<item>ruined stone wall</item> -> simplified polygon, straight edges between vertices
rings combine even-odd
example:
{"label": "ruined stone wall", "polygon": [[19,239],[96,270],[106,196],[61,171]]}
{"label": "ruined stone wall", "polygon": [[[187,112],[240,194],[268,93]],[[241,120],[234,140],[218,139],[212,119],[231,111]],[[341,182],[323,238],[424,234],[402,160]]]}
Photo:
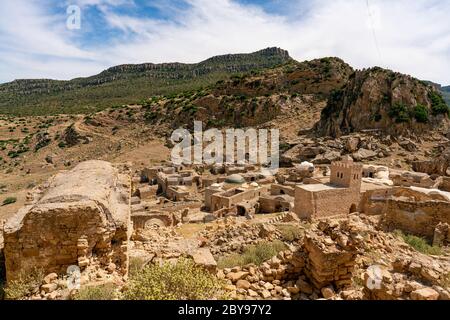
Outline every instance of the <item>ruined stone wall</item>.
{"label": "ruined stone wall", "polygon": [[173,226],[174,222],[173,215],[166,213],[145,213],[141,214],[132,214],[131,219],[133,223],[133,227],[134,231],[139,230],[147,229],[154,225],[163,226]]}
{"label": "ruined stone wall", "polygon": [[306,236],[305,241],[305,248],[308,253],[307,263],[306,264],[305,273],[316,288],[322,288],[331,284],[338,288],[349,286],[352,282],[352,276],[356,262],[356,253],[338,250],[328,252],[322,248],[315,239]]}
{"label": "ruined stone wall", "polygon": [[213,194],[211,197],[211,205],[212,211],[216,211],[225,208],[229,208],[238,204],[242,202],[254,199],[260,196],[263,192],[267,192],[267,187],[258,187],[260,188],[251,189],[232,195],[233,190],[229,190],[223,193]]}
{"label": "ruined stone wall", "polygon": [[276,184],[272,184],[271,189],[270,188],[271,195],[288,195],[294,197],[295,195],[295,191],[294,187]]}
{"label": "ruined stone wall", "polygon": [[[265,197],[264,196],[259,198],[260,209],[260,213],[272,213],[285,211],[289,211],[291,208],[291,201],[289,201],[289,196],[284,196],[275,197],[271,196]],[[290,196],[291,200],[293,200],[292,196],[291,198]]]}
{"label": "ruined stone wall", "polygon": [[387,200],[392,194],[390,187],[385,189],[368,190],[361,195],[361,198],[359,206],[360,212],[369,215],[380,215],[384,212],[385,206]]}
{"label": "ruined stone wall", "polygon": [[130,216],[131,175],[128,167],[115,168],[109,163],[101,161],[89,161],[80,164],[71,171],[59,173],[37,189],[31,198],[32,202],[24,207],[6,223],[4,233],[6,269],[8,281],[33,268],[38,268],[47,273],[65,273],[69,265],[76,265],[83,269],[95,258],[103,267],[114,263],[121,274],[126,275],[128,267],[128,240],[131,233]]}
{"label": "ruined stone wall", "polygon": [[351,285],[357,257],[362,243],[360,237],[357,233],[351,220],[345,220],[339,224],[335,222],[325,221],[321,221],[318,226],[321,233],[310,232],[305,235],[304,244],[304,249],[307,254],[305,273],[316,288],[322,288],[331,284],[336,288],[342,288]]}
{"label": "ruined stone wall", "polygon": [[295,210],[298,216],[303,219],[322,219],[332,217],[348,215],[352,211],[357,211],[360,200],[360,193],[355,189],[348,189],[346,188],[311,192],[304,190],[301,188],[296,188],[295,205]]}
{"label": "ruined stone wall", "polygon": [[386,207],[382,222],[388,229],[392,230],[399,229],[407,233],[425,237],[429,239],[433,239],[435,228],[440,223],[445,223],[450,224],[450,203],[442,201],[427,201],[417,202],[389,199],[386,204]]}
{"label": "ruined stone wall", "polygon": [[308,191],[301,188],[296,188],[295,191],[295,203],[294,207],[295,211],[299,218],[304,219],[309,219],[314,215],[315,211],[314,197],[313,192]]}
{"label": "ruined stone wall", "polygon": [[386,187],[386,189],[368,190],[361,195],[360,205],[359,203],[360,212],[371,215],[380,215],[385,213],[386,209],[386,205],[389,199],[395,200],[402,197],[402,200],[408,199],[412,202],[423,202],[436,200],[440,200],[440,196],[437,194],[433,194],[429,195],[425,193],[418,191],[412,189],[407,187]]}

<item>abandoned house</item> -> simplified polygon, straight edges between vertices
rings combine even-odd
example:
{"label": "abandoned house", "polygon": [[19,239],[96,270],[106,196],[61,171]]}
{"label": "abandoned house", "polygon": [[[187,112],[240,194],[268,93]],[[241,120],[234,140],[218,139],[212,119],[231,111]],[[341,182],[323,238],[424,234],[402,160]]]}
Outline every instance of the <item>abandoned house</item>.
{"label": "abandoned house", "polygon": [[348,159],[341,161],[332,163],[331,168],[331,173],[330,182],[326,184],[297,185],[295,189],[295,211],[298,216],[303,219],[318,219],[344,215],[357,211],[360,197],[361,182],[362,176],[362,165],[354,163],[352,159]]}

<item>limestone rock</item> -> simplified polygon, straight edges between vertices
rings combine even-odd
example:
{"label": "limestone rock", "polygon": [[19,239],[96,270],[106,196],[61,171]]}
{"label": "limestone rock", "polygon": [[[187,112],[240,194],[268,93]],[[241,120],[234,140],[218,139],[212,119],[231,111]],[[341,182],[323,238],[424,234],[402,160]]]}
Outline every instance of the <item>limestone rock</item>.
{"label": "limestone rock", "polygon": [[412,292],[411,293],[411,299],[414,300],[438,300],[440,294],[431,288],[423,288]]}

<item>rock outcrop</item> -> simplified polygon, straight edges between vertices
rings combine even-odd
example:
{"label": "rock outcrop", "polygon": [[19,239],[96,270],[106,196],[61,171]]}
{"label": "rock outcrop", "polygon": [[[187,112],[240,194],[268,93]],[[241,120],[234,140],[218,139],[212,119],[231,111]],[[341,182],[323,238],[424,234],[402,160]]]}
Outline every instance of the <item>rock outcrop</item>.
{"label": "rock outcrop", "polygon": [[327,106],[322,112],[321,119],[316,128],[320,134],[337,137],[349,133],[369,129],[377,129],[389,134],[399,134],[422,133],[437,127],[448,120],[448,110],[445,106],[439,92],[431,86],[412,77],[376,67],[368,70],[356,71],[342,90],[335,90],[330,96]]}
{"label": "rock outcrop", "polygon": [[41,269],[46,273],[65,273],[69,266],[74,265],[82,269],[90,265],[94,258],[104,268],[114,263],[120,274],[126,275],[128,266],[128,242],[130,235],[130,200],[131,184],[130,171],[127,166],[115,167],[108,162],[98,161],[88,161],[80,164],[71,171],[59,173],[29,195],[29,203],[19,210],[17,214],[8,220],[4,228],[4,246],[7,280],[12,280],[34,268]]}

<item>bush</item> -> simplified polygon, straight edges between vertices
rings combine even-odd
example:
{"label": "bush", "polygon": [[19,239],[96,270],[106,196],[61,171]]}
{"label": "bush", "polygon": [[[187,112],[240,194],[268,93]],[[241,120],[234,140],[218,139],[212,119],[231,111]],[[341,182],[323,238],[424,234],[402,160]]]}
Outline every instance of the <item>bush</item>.
{"label": "bush", "polygon": [[142,271],[142,270],[145,266],[146,262],[144,259],[137,257],[130,257],[129,264],[129,276],[132,277],[136,275],[140,272]]}
{"label": "bush", "polygon": [[436,92],[429,92],[429,97],[431,101],[432,106],[431,108],[433,115],[445,114],[449,115],[449,109],[446,103],[441,94],[440,94]]}
{"label": "bush", "polygon": [[408,111],[408,109],[406,105],[402,103],[397,103],[393,105],[392,105],[389,111],[389,116],[394,119],[396,123],[405,123],[410,121],[410,115]]}
{"label": "bush", "polygon": [[429,245],[427,241],[423,238],[418,237],[413,235],[408,235],[399,230],[397,230],[393,233],[400,237],[408,244],[416,250],[422,253],[430,255],[441,255],[442,251],[440,247],[433,246]]}
{"label": "bush", "polygon": [[418,104],[414,109],[414,118],[420,123],[427,123],[428,121],[428,111],[426,107],[422,105]]}
{"label": "bush", "polygon": [[13,197],[10,197],[6,198],[3,202],[3,206],[4,206],[15,203],[17,200],[17,198]]}
{"label": "bush", "polygon": [[40,269],[34,268],[28,273],[22,272],[16,280],[9,281],[8,285],[4,289],[6,299],[13,300],[19,300],[24,298],[32,294],[38,290],[43,281],[44,276],[44,272]]}
{"label": "bush", "polygon": [[190,260],[181,259],[174,264],[166,263],[162,265],[151,265],[147,266],[140,272],[134,275],[129,282],[129,288],[123,293],[123,298],[127,300],[201,300],[212,299],[220,295],[222,284],[216,277],[202,268],[197,266]]}
{"label": "bush", "polygon": [[117,286],[112,283],[107,283],[102,285],[94,286],[87,286],[80,288],[79,292],[75,295],[74,299],[77,300],[113,300],[117,297],[116,292]]}
{"label": "bush", "polygon": [[245,248],[243,254],[233,254],[219,259],[218,264],[218,268],[229,268],[237,266],[243,266],[249,264],[261,265],[264,262],[277,255],[277,253],[286,249],[286,245],[282,242],[278,240],[271,242],[264,241],[255,245],[249,246]]}

